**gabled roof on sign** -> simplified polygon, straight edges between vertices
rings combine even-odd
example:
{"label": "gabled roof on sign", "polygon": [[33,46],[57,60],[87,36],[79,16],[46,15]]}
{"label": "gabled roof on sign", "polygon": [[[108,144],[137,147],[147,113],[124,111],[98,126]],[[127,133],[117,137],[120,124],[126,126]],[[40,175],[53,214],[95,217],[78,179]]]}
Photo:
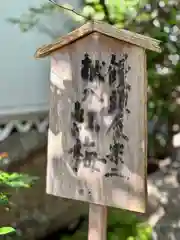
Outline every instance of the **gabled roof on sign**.
{"label": "gabled roof on sign", "polygon": [[119,29],[113,26],[106,23],[92,21],[94,22],[88,22],[85,24],[66,35],[62,37],[53,43],[46,45],[43,46],[36,51],[35,56],[37,58],[42,58],[47,56],[56,51],[64,46],[69,44],[77,40],[94,32],[98,32],[105,35],[122,41],[127,42],[140,47],[154,51],[159,52],[161,52],[160,45],[159,47],[160,41],[149,37],[132,32],[123,29]]}

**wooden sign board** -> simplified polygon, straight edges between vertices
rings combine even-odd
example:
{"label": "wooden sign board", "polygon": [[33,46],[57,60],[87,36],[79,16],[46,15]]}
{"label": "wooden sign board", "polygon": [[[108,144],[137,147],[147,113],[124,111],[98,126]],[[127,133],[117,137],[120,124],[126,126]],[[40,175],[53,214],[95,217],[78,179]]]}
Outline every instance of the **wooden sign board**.
{"label": "wooden sign board", "polygon": [[[85,27],[75,31],[67,37],[70,44],[64,44],[65,39],[61,40],[60,45],[66,45],[57,51],[59,43],[49,45],[42,48],[40,57],[47,55],[47,51],[51,54],[50,105],[48,147],[47,182],[47,193],[57,196],[84,201],[101,205],[116,207],[141,212],[145,212],[146,202],[146,130],[147,126],[146,113],[146,93],[147,89],[146,68],[146,57],[144,48],[138,46],[136,38],[133,39],[136,45],[131,43],[132,37],[123,42],[123,38],[110,37],[110,31],[105,35],[103,31],[103,25],[101,25],[100,31],[89,31],[90,27]],[[71,40],[79,37],[76,42]]]}

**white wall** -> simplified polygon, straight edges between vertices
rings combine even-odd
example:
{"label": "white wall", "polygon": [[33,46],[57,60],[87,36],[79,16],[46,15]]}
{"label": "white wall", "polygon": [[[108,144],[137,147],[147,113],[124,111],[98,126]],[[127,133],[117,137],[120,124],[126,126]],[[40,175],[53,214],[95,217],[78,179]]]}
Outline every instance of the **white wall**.
{"label": "white wall", "polygon": [[[33,56],[37,48],[44,44],[52,42],[52,38],[46,34],[40,33],[36,28],[27,33],[22,33],[18,27],[8,22],[7,19],[11,17],[18,17],[22,14],[27,12],[29,7],[37,6],[41,3],[49,2],[46,0],[17,0],[13,1],[11,0],[1,1],[0,8],[0,118],[7,116],[28,113],[43,111],[48,109],[48,101],[49,69],[49,59],[35,60]],[[43,20],[42,22],[49,25],[49,27],[53,29],[53,32],[62,32],[64,33],[70,31],[71,20],[67,27],[67,24],[63,25],[65,21],[62,13],[57,16],[50,17]],[[68,1],[58,1],[60,2],[73,3],[72,5],[77,8],[79,0],[70,0]]]}

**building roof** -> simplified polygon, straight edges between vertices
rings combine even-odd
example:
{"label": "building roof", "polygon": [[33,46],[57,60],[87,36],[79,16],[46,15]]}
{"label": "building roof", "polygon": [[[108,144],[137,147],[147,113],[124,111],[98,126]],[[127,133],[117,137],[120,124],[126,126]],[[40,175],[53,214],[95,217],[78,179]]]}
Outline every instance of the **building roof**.
{"label": "building roof", "polygon": [[161,52],[160,45],[159,47],[160,41],[149,37],[132,32],[123,29],[119,29],[113,26],[106,23],[100,22],[96,22],[92,21],[94,22],[88,22],[85,24],[66,35],[62,37],[53,43],[46,45],[43,46],[36,51],[35,56],[37,58],[42,58],[47,56],[56,51],[64,46],[69,44],[77,40],[94,32],[98,32],[105,35],[122,41],[127,42],[140,47],[154,51],[159,52]]}

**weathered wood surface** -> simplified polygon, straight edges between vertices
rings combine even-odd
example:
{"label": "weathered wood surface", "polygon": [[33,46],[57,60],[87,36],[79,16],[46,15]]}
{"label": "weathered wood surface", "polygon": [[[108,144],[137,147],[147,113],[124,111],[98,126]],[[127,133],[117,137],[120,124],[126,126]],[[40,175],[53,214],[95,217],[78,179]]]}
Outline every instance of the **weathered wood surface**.
{"label": "weathered wood surface", "polygon": [[107,238],[107,208],[106,206],[102,206],[94,204],[90,204],[89,207],[89,221],[88,236],[88,240],[106,240]]}
{"label": "weathered wood surface", "polygon": [[35,56],[37,58],[42,58],[47,56],[57,50],[93,32],[98,32],[105,35],[112,37],[116,39],[124,41],[131,44],[139,46],[143,48],[158,52],[161,52],[161,49],[159,45],[160,41],[147,36],[128,31],[129,30],[119,29],[106,23],[101,22],[97,22],[91,21],[92,22],[88,22],[79,28],[62,37],[55,42],[54,43],[45,45],[40,48],[36,51]]}
{"label": "weathered wood surface", "polygon": [[98,33],[94,33],[64,48],[59,52],[53,55],[52,59],[50,95],[50,124],[48,140],[47,192],[53,195],[104,205],[118,207],[141,212],[145,212],[146,200],[146,82],[146,71],[145,53],[142,48],[118,41]]}

